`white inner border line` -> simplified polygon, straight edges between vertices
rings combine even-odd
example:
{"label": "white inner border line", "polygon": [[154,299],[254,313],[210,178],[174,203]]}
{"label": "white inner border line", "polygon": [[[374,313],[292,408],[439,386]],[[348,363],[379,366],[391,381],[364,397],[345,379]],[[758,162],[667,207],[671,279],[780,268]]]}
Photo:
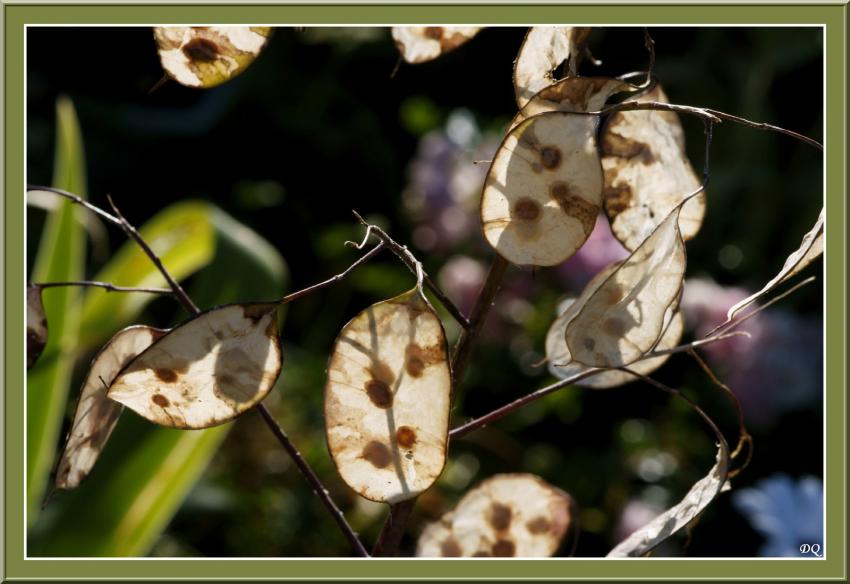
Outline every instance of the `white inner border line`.
{"label": "white inner border line", "polygon": [[[824,356],[822,374],[823,475],[822,479],[824,500],[823,511],[823,558],[801,557],[728,557],[695,558],[691,557],[659,558],[561,557],[534,558],[535,561],[647,561],[739,560],[750,561],[807,561],[827,560],[826,490],[827,486],[827,472],[826,409],[827,403],[826,380],[826,364],[828,356],[826,349],[826,335],[827,245],[824,245],[822,268],[823,293],[822,342]],[[355,558],[341,557],[167,557],[75,557],[29,556],[27,536],[27,396],[26,351],[23,359],[24,383],[23,408],[24,431],[23,456],[24,471],[23,532],[24,561],[92,561],[240,561],[244,560],[278,562],[294,560],[324,561],[329,560],[350,560]],[[822,202],[826,209],[827,112],[826,67],[827,28],[825,24],[695,24],[691,23],[677,24],[627,24],[571,23],[563,26],[590,26],[612,28],[638,28],[642,27],[671,28],[820,28],[823,36],[822,53],[822,83],[823,107]],[[28,125],[27,98],[28,28],[142,28],[158,26],[195,26],[190,24],[70,24],[24,24],[23,108],[24,112],[24,165],[23,172],[25,187],[27,183],[27,135]],[[308,23],[260,24],[216,24],[206,23],[202,26],[242,27],[261,26],[284,27],[294,26],[336,28],[390,28],[394,26],[429,26],[429,23],[395,24]],[[440,26],[478,26],[492,28],[509,28],[537,26],[533,23],[517,24],[433,23]],[[419,561],[473,561],[477,558],[412,558],[401,559]],[[27,238],[23,237],[24,270],[26,270]],[[27,224],[27,204],[24,200],[23,210],[25,231]],[[520,558],[488,558],[488,560],[509,561]],[[825,211],[824,234],[826,239],[828,215]],[[369,560],[397,560],[401,558],[373,558]],[[845,380],[847,364],[844,360],[843,371]],[[26,293],[22,313],[26,314]],[[89,578],[95,580],[110,580],[113,578]],[[560,26],[546,22],[544,26]],[[384,578],[362,578],[366,580],[375,580]],[[847,170],[845,165],[844,169],[845,183]],[[25,271],[22,280],[27,281]],[[846,425],[844,435],[846,445]],[[661,578],[646,578],[656,580]]]}

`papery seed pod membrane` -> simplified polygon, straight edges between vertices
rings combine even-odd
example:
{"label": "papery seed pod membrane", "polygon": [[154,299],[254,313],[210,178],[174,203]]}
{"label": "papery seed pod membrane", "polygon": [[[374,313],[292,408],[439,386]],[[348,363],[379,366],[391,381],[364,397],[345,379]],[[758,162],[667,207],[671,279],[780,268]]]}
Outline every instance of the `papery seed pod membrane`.
{"label": "papery seed pod membrane", "polygon": [[565,339],[572,360],[591,367],[620,367],[632,363],[654,347],[663,331],[667,311],[680,297],[684,276],[686,258],[684,244],[677,225],[681,206],[677,206],[653,232],[591,295],[566,327]]}
{"label": "papery seed pod membrane", "polygon": [[509,262],[520,265],[549,266],[557,265],[572,256],[587,239],[595,226],[601,203],[602,175],[594,138],[595,119],[561,112],[549,112],[532,117],[522,122],[508,133],[497,152],[486,177],[481,203],[481,218],[484,235],[489,244]]}
{"label": "papery seed pod membrane", "polygon": [[349,486],[362,496],[373,501],[393,503],[414,497],[432,485],[443,469],[446,459],[451,383],[445,334],[438,316],[419,290],[415,289],[395,298],[372,305],[346,324],[338,336],[329,360],[327,382],[325,388],[325,419],[329,451],[342,477]]}
{"label": "papery seed pod membrane", "polygon": [[694,520],[720,493],[730,488],[727,479],[729,460],[729,454],[725,444],[720,443],[715,464],[706,476],[696,482],[681,501],[630,535],[607,554],[607,557],[636,557],[643,556]]}
{"label": "papery seed pod membrane", "polygon": [[48,337],[47,321],[41,295],[42,287],[28,284],[27,289],[26,338],[27,344],[27,369],[31,368],[37,360],[43,351],[47,343]]}
{"label": "papery seed pod membrane", "polygon": [[731,307],[727,313],[727,319],[722,326],[731,321],[740,311],[768,293],[804,269],[823,253],[824,235],[824,210],[822,209],[816,222],[812,229],[804,235],[800,247],[787,257],[781,270],[757,292],[740,301]]}
{"label": "papery seed pod membrane", "polygon": [[426,27],[392,27],[392,36],[399,51],[405,61],[413,64],[429,61],[457,48],[472,38],[480,31],[482,27],[463,27],[430,26]]}
{"label": "papery seed pod membrane", "polygon": [[275,303],[247,303],[222,306],[197,315],[169,332],[128,364],[111,385],[107,395],[111,399],[125,405],[150,421],[163,426],[185,429],[201,429],[224,423],[235,418],[261,401],[268,393],[278,377],[282,363],[282,353],[279,340]]}
{"label": "papery seed pod membrane", "polygon": [[[638,91],[637,87],[621,80],[602,77],[569,77],[545,87],[532,97],[522,109],[516,114],[509,127],[513,128],[521,122],[535,115],[553,111],[576,112],[589,112],[601,110],[609,98],[614,94],[627,91]],[[592,118],[597,122],[599,118]]]}
{"label": "papery seed pod membrane", "polygon": [[123,409],[121,405],[107,398],[107,389],[122,368],[167,332],[145,326],[131,326],[118,332],[104,345],[92,361],[82,387],[71,427],[57,467],[54,486],[60,489],[74,489],[90,473],[116,424]]}
{"label": "papery seed pod membrane", "polygon": [[244,71],[254,60],[264,48],[273,30],[269,27],[240,27],[230,26],[214,27],[154,27],[154,34],[162,67],[169,76],[181,84],[189,87],[208,88],[224,83]]}
{"label": "papery seed pod membrane", "polygon": [[514,84],[517,103],[520,110],[542,89],[556,81],[554,72],[567,61],[566,76],[576,76],[577,57],[583,49],[591,29],[580,27],[554,27],[540,26],[530,28],[520,48],[514,67]]}
{"label": "papery seed pod membrane", "polygon": [[[687,157],[683,130],[676,113],[667,111],[621,111],[611,115],[601,134],[602,165],[604,172],[603,204],[615,236],[628,250],[634,250],[687,194],[692,192],[701,184]],[[684,205],[680,214],[679,225],[685,242],[695,236],[700,229],[705,212],[706,196],[704,191]],[[659,85],[651,91],[631,101],[644,102],[648,101],[669,102]]]}
{"label": "papery seed pod membrane", "polygon": [[453,510],[447,513],[438,521],[427,526],[419,537],[416,555],[422,557],[546,557],[555,553],[573,521],[574,504],[570,496],[534,475],[526,474],[500,474],[484,481],[464,495]]}
{"label": "papery seed pod membrane", "polygon": [[[551,326],[546,336],[546,352],[548,367],[551,374],[559,379],[566,379],[586,371],[589,367],[577,362],[570,362],[571,357],[565,341],[565,332],[568,321],[559,317]],[[681,312],[668,310],[664,320],[669,323],[663,327],[663,332],[653,351],[663,351],[678,346],[684,331],[684,319]],[[578,386],[599,389],[614,388],[636,380],[635,376],[619,370],[607,370],[574,382]],[[647,359],[639,360],[630,365],[630,369],[643,375],[649,375],[661,367],[669,358],[670,354]]]}

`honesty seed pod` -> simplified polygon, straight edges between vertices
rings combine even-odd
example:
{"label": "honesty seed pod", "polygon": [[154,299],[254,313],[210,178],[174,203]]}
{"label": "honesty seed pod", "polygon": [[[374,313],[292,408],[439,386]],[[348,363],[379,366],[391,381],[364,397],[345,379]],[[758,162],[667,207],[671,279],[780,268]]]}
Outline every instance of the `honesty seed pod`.
{"label": "honesty seed pod", "polygon": [[27,292],[26,337],[27,343],[27,369],[31,368],[37,360],[43,351],[47,343],[48,337],[47,321],[41,295],[42,291],[41,286],[33,285],[27,285]]}
{"label": "honesty seed pod", "polygon": [[578,309],[577,315],[566,326],[565,338],[572,360],[593,367],[619,367],[630,364],[652,349],[662,333],[668,309],[679,299],[683,283],[686,258],[684,244],[678,226],[681,203],[665,218],[645,241],[604,280]]}
{"label": "honesty seed pod", "polygon": [[731,487],[727,481],[729,462],[728,447],[721,441],[718,446],[716,462],[707,475],[695,483],[683,499],[678,503],[629,536],[608,553],[606,557],[636,557],[644,555],[695,519],[720,493]]}
{"label": "honesty seed pod", "polygon": [[441,472],[446,460],[451,383],[445,334],[439,318],[419,289],[416,288],[395,298],[374,304],[356,316],[339,333],[329,360],[324,409],[329,451],[344,481],[361,496],[374,501],[393,503],[414,497],[432,485]]}
{"label": "honesty seed pod", "polygon": [[[699,186],[700,182],[686,155],[684,133],[676,113],[667,111],[621,111],[611,115],[601,134],[602,164],[604,172],[603,205],[611,224],[613,234],[628,250],[634,250],[687,194],[692,192]],[[685,242],[695,236],[700,229],[705,212],[706,196],[704,191],[683,206],[679,219],[679,227]],[[667,98],[659,85],[653,90],[631,101],[641,102],[652,101],[667,103]]]}
{"label": "honesty seed pod", "polygon": [[597,122],[592,118],[556,111],[536,115],[521,122],[508,133],[497,152],[486,177],[480,211],[484,235],[489,244],[506,260],[519,265],[553,266],[571,257],[587,239],[595,226],[601,203],[602,173],[594,137]]}
{"label": "honesty seed pod", "polygon": [[569,495],[532,474],[500,474],[487,479],[466,494],[452,511],[448,512],[438,521],[427,526],[419,537],[416,555],[422,557],[545,557],[554,554],[572,522],[575,506]]}
{"label": "honesty seed pod", "polygon": [[128,364],[110,386],[107,396],[133,410],[150,421],[163,426],[185,429],[199,429],[214,426],[231,420],[258,403],[267,395],[279,375],[283,357],[279,341],[276,313],[277,303],[247,303],[222,306],[197,315],[169,332]]}
{"label": "honesty seed pod", "polygon": [[198,88],[209,88],[228,81],[246,69],[261,52],[272,32],[271,27],[238,27],[232,26],[214,27],[154,27],[154,34],[162,67],[168,75],[182,85]]}
{"label": "honesty seed pod", "polygon": [[580,27],[552,27],[540,26],[530,28],[520,48],[514,67],[514,84],[517,104],[520,109],[540,90],[556,81],[553,73],[563,62],[568,62],[567,72],[570,77],[576,75],[577,56],[583,48],[591,29]]}
{"label": "honesty seed pod", "polygon": [[91,362],[75,411],[73,422],[57,467],[54,486],[60,489],[71,489],[77,487],[90,472],[103,449],[123,410],[123,406],[107,398],[107,389],[121,369],[158,339],[162,337],[167,331],[144,326],[131,326],[116,333],[101,349]]}
{"label": "honesty seed pod", "polygon": [[[631,91],[638,91],[638,87],[617,79],[602,77],[568,77],[542,89],[528,101],[524,107],[516,114],[510,125],[511,129],[524,120],[536,115],[552,111],[581,112],[589,112],[601,110],[609,98],[616,93]],[[598,123],[598,118],[594,116],[584,118],[596,127]]]}
{"label": "honesty seed pod", "polygon": [[411,63],[420,63],[432,60],[460,46],[472,38],[480,31],[482,27],[427,26],[429,27],[393,27],[391,34],[399,51],[406,62]]}
{"label": "honesty seed pod", "polygon": [[[546,356],[550,373],[557,378],[566,379],[586,371],[589,367],[577,362],[571,362],[571,357],[565,341],[566,327],[570,320],[562,318],[568,314],[564,312],[551,325],[546,337]],[[665,318],[666,324],[659,340],[652,350],[659,351],[670,349],[678,345],[684,332],[684,318],[679,310],[673,311],[668,308]],[[599,389],[613,388],[636,380],[635,376],[619,370],[607,370],[574,382],[578,386]],[[670,358],[669,354],[634,362],[629,368],[643,375],[649,375],[662,366]],[[572,302],[565,310],[571,311],[576,302]],[[572,311],[573,317],[578,309]]]}

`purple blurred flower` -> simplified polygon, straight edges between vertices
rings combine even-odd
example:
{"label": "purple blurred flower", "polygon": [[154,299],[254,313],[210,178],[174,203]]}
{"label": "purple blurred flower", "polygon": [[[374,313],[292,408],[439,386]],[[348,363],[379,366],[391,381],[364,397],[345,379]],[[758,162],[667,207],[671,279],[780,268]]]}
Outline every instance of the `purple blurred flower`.
{"label": "purple blurred flower", "polygon": [[493,156],[500,140],[494,135],[481,133],[471,113],[465,110],[456,110],[449,117],[444,127],[427,133],[420,141],[417,153],[408,170],[409,182],[403,196],[407,211],[418,224],[413,233],[414,242],[419,248],[427,251],[451,248],[468,237],[478,229],[479,221],[477,210],[480,192],[488,169],[488,164],[474,164],[478,160],[490,160]]}
{"label": "purple blurred flower", "polygon": [[629,256],[629,253],[612,234],[609,222],[603,215],[598,215],[594,230],[579,251],[568,260],[556,268],[557,273],[571,289],[580,291],[602,269],[613,262],[622,260]]}
{"label": "purple blurred flower", "polygon": [[479,261],[464,255],[458,255],[450,258],[439,271],[438,278],[439,285],[445,294],[447,294],[464,314],[468,315],[480,291],[487,273],[485,266]]}
{"label": "purple blurred flower", "polygon": [[[822,341],[822,324],[819,320],[799,317],[779,308],[771,308],[741,325],[738,330],[750,332],[751,338],[737,337],[707,345],[703,349],[710,363],[719,368],[724,380],[740,400],[748,421],[757,426],[768,424],[781,413],[818,403],[822,395],[823,380],[822,373],[823,346]],[[750,294],[741,288],[725,288],[710,280],[694,279],[686,281],[681,305],[688,325],[699,338],[725,320],[727,308]]]}
{"label": "purple blurred flower", "polygon": [[783,473],[779,473],[758,482],[754,488],[747,488],[733,493],[733,504],[748,520],[755,530],[765,537],[765,544],[759,551],[759,556],[770,557],[799,557],[806,554],[801,553],[801,545],[819,545],[823,555],[823,489],[821,480],[812,476],[804,477],[795,483],[789,476]]}

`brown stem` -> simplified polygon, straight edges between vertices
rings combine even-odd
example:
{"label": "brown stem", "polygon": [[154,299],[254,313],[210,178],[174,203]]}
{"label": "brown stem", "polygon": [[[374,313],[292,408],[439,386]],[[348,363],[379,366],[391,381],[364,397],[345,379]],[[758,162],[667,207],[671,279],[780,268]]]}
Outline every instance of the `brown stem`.
{"label": "brown stem", "polygon": [[[487,315],[500,288],[504,274],[509,264],[505,259],[497,255],[492,264],[490,270],[473,308],[467,327],[462,330],[453,350],[451,363],[453,391],[462,378],[473,346],[483,326]],[[396,554],[416,498],[391,505],[391,506],[373,553],[377,556],[392,556]]]}
{"label": "brown stem", "polygon": [[747,455],[741,466],[733,471],[729,471],[730,478],[735,476],[741,472],[750,462],[753,452],[753,440],[746,427],[743,409],[739,400],[731,388],[720,380],[705,360],[703,360],[695,350],[692,349],[687,352],[697,363],[709,377],[713,384],[721,389],[730,400],[735,408],[738,425],[739,438],[736,446],[730,456],[733,460],[738,457],[745,446],[747,447]]}
{"label": "brown stem", "polygon": [[91,281],[67,281],[65,282],[34,283],[29,285],[43,288],[74,286],[79,287],[95,287],[102,288],[109,292],[132,292],[158,294],[169,295],[173,294],[173,290],[169,288],[128,287],[115,285],[107,282]]}
{"label": "brown stem", "polygon": [[[348,242],[358,249],[363,248],[371,233],[378,237],[415,275],[417,272],[417,264],[422,265],[413,255],[406,246],[401,245],[378,226],[367,223],[359,213],[352,211],[355,216],[367,229],[366,236],[361,244]],[[457,307],[423,270],[423,283],[434,295],[454,319],[465,329],[469,327],[469,321]]]}
{"label": "brown stem", "polygon": [[[334,503],[321,481],[309,465],[303,458],[283,430],[263,404],[259,403],[255,408],[259,411],[267,425],[293,460],[316,494],[321,500],[354,548],[358,556],[369,557],[368,553],[338,507]],[[50,187],[28,186],[28,191],[37,190],[52,192],[83,206],[121,228],[129,238],[136,242],[157,268],[169,284],[174,295],[193,316],[199,314],[200,310],[166,269],[159,258],[136,229],[121,214],[110,197],[106,196],[116,215],[111,215],[98,207],[69,192]],[[361,258],[350,268],[344,274],[366,260]],[[364,256],[368,258],[379,249],[379,245]],[[321,282],[319,286],[327,285]]]}
{"label": "brown stem", "polygon": [[301,473],[311,486],[315,494],[319,497],[359,556],[369,558],[369,554],[357,535],[346,520],[342,512],[336,505],[321,481],[265,406],[261,402],[256,407],[270,429],[295,463]]}
{"label": "brown stem", "polygon": [[127,236],[137,243],[137,244],[148,257],[165,279],[173,291],[175,296],[184,308],[192,314],[198,314],[200,311],[180,285],[165,268],[160,259],[138,232],[123,216],[115,204],[110,195],[107,195],[107,199],[115,214],[118,219],[119,224]]}
{"label": "brown stem", "polygon": [[324,281],[295,292],[289,294],[280,299],[279,303],[284,304],[295,300],[333,284],[344,278],[358,267],[368,261],[379,253],[383,249],[385,244],[380,241],[375,247],[361,257],[342,272]]}
{"label": "brown stem", "polygon": [[[591,368],[534,391],[482,416],[453,429],[449,433],[450,439],[456,439],[496,421],[506,416],[524,406],[562,388],[611,369],[604,368]],[[748,333],[740,332],[720,334],[714,337],[691,342],[667,350],[650,352],[642,356],[637,362],[661,356],[689,351],[696,347],[723,340],[736,336],[749,336]]]}
{"label": "brown stem", "polygon": [[702,108],[691,106],[652,101],[644,102],[627,101],[612,105],[596,112],[574,112],[578,115],[589,115],[596,116],[605,115],[621,111],[650,110],[657,110],[668,111],[695,116],[712,123],[718,123],[722,121],[728,121],[759,130],[776,132],[789,136],[817,149],[823,151],[823,145],[818,141],[793,131],[770,124],[750,121],[744,118],[709,108]]}
{"label": "brown stem", "polygon": [[416,501],[415,497],[392,505],[391,504],[390,509],[376,544],[371,555],[378,557],[396,556],[399,544],[405,531],[408,520]]}
{"label": "brown stem", "polygon": [[487,315],[501,286],[502,281],[509,262],[498,254],[494,259],[482,288],[477,298],[469,319],[469,326],[462,331],[455,345],[452,355],[452,374],[453,388],[459,384],[465,371],[474,344],[481,331]]}

